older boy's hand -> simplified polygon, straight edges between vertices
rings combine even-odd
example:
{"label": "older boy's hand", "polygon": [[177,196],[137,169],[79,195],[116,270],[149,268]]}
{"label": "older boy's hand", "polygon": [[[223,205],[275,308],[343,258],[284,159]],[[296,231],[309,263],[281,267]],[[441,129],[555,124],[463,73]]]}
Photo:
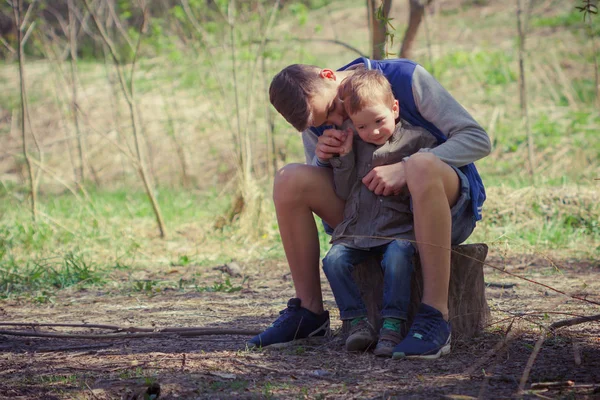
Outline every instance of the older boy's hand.
{"label": "older boy's hand", "polygon": [[318,139],[316,147],[315,153],[318,158],[322,160],[328,160],[333,157],[342,153],[344,144],[347,138],[347,132],[341,130],[335,129],[326,129],[323,133]]}
{"label": "older boy's hand", "polygon": [[403,161],[395,164],[385,165],[376,167],[369,172],[361,181],[373,192],[377,195],[389,196],[392,195],[398,195],[406,185],[406,179]]}

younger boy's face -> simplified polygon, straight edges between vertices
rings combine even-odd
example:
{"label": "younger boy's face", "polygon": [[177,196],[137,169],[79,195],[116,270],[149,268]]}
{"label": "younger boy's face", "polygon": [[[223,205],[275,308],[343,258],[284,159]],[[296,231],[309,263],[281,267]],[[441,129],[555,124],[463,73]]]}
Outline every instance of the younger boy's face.
{"label": "younger boy's face", "polygon": [[395,120],[399,115],[399,108],[398,101],[395,99],[393,105],[389,106],[379,102],[367,106],[360,111],[351,115],[350,118],[360,137],[363,141],[377,145],[382,145],[389,140],[393,133],[395,128]]}

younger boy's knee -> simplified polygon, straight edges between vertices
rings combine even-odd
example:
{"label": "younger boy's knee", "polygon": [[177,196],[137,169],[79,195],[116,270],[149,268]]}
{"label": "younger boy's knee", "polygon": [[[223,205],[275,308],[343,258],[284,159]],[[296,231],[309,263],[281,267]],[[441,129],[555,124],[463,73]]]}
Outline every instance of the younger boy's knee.
{"label": "younger boy's knee", "polygon": [[324,272],[328,276],[339,273],[341,271],[346,271],[350,263],[348,259],[345,246],[340,245],[334,245],[329,251],[323,259],[322,263]]}
{"label": "younger boy's knee", "polygon": [[413,258],[415,254],[415,249],[411,242],[405,241],[394,241],[389,246],[382,261],[384,268],[391,266],[393,268],[401,268],[408,271],[412,271],[413,267]]}

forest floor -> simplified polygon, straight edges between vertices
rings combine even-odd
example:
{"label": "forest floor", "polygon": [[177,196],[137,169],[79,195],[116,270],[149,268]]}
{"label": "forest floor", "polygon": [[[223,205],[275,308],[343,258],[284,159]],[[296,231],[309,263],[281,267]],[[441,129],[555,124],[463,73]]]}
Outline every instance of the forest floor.
{"label": "forest floor", "polygon": [[[160,399],[310,398],[331,399],[365,398],[376,399],[401,398],[514,398],[539,335],[553,322],[578,316],[599,314],[600,290],[600,263],[596,261],[552,261],[540,256],[503,257],[491,254],[485,268],[486,294],[492,313],[490,324],[480,336],[454,344],[450,355],[435,361],[401,361],[377,358],[372,353],[348,354],[338,338],[315,345],[293,346],[277,350],[247,351],[244,345],[250,335],[170,336],[119,339],[97,338],[74,339],[23,337],[0,334],[0,398],[35,399],[141,399],[149,385],[160,386]],[[140,286],[138,291],[106,290],[59,291],[50,303],[38,304],[26,299],[10,299],[0,303],[0,319],[6,322],[96,324],[162,329],[168,327],[206,327],[255,331],[267,327],[294,292],[286,263],[269,260],[260,265],[242,265],[245,278],[229,278],[213,267],[203,267],[203,282],[222,282],[211,287],[154,290],[152,285]],[[531,369],[523,398],[600,398],[600,322],[596,321],[562,328],[549,332]],[[18,327],[5,325],[0,328],[9,331],[82,334],[107,334],[107,330],[73,327]],[[331,309],[333,329],[341,326],[328,285],[323,281],[326,308]],[[571,387],[534,389],[533,383],[573,381]],[[531,283],[515,275],[546,285]],[[165,276],[164,270],[155,276]]]}

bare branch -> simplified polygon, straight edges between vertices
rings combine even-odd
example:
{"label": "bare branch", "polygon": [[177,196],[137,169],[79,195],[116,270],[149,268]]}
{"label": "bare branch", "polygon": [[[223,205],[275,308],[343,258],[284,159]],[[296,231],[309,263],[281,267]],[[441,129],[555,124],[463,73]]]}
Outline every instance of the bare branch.
{"label": "bare branch", "polygon": [[25,34],[22,39],[21,46],[24,46],[33,30],[36,24],[35,21],[28,27],[28,28]]}
{"label": "bare branch", "polygon": [[19,30],[23,31],[28,22],[28,20],[35,6],[37,0],[32,0],[21,23],[19,24],[17,20],[16,23]]}
{"label": "bare branch", "polygon": [[6,41],[2,35],[0,35],[0,43],[2,43],[7,49],[9,51],[13,54],[16,54],[16,50],[12,48],[8,42],[6,42]]}
{"label": "bare branch", "polygon": [[[135,48],[131,39],[129,36],[121,23],[119,18],[114,9],[113,4],[111,1],[107,1],[106,4],[108,8],[111,17],[117,28],[133,52]],[[87,0],[84,0],[86,4],[87,4]]]}

